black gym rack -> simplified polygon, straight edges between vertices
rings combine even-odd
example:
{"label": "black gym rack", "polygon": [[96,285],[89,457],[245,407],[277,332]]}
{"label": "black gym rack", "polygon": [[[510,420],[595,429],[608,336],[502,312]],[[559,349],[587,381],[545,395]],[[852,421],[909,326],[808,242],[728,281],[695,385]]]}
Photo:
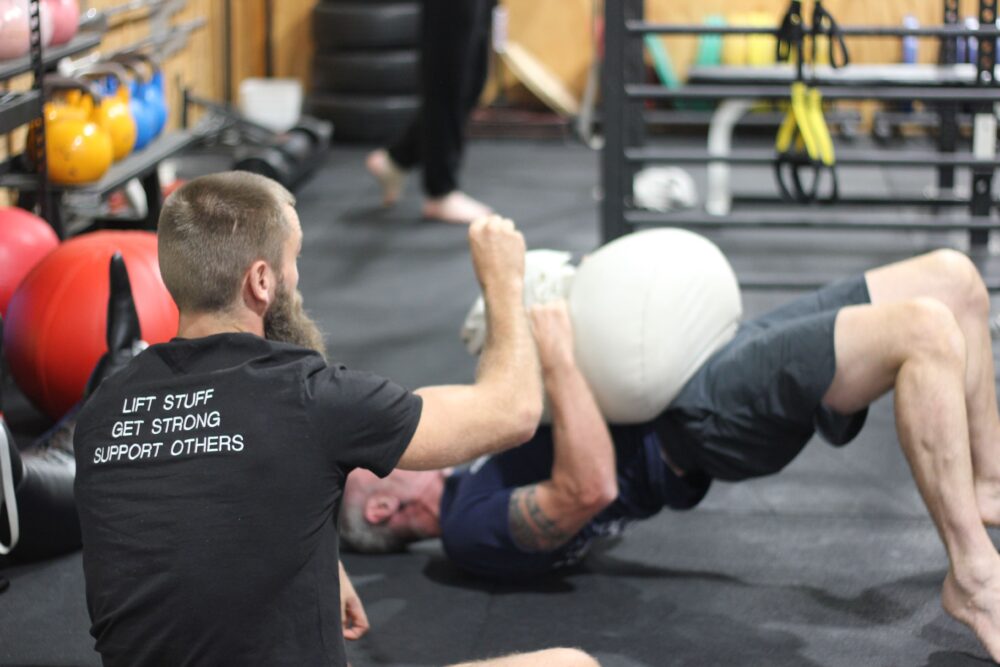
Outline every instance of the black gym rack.
{"label": "black gym rack", "polygon": [[[985,246],[992,230],[1000,229],[1000,220],[993,216],[992,178],[1000,159],[957,154],[960,105],[971,106],[975,114],[993,114],[993,105],[1000,101],[1000,88],[995,81],[997,30],[996,0],[979,0],[979,29],[959,27],[958,0],[944,0],[945,20],[942,26],[914,28],[858,26],[841,26],[844,37],[940,37],[942,63],[955,64],[955,38],[979,38],[975,80],[969,84],[883,86],[879,85],[845,86],[835,81],[819,81],[821,93],[827,100],[922,101],[933,105],[939,120],[938,151],[917,155],[924,165],[937,166],[939,195],[933,198],[886,198],[885,204],[968,207],[969,217],[890,217],[874,213],[838,213],[833,205],[792,207],[778,214],[748,212],[715,217],[699,211],[660,213],[635,209],[632,196],[632,178],[644,163],[686,163],[773,164],[774,152],[742,150],[723,158],[688,149],[653,148],[646,145],[646,128],[651,112],[642,108],[645,100],[785,99],[790,93],[787,85],[746,85],[740,83],[688,84],[675,89],[644,83],[643,36],[647,34],[674,35],[778,35],[778,27],[649,24],[643,20],[643,0],[607,0],[605,4],[605,58],[602,81],[605,141],[601,163],[602,184],[601,235],[605,243],[641,227],[666,225],[693,228],[760,228],[969,231],[972,246]],[[837,165],[913,166],[914,155],[886,156],[885,151],[838,150]],[[969,197],[952,194],[955,168],[970,168],[973,179]],[[765,279],[750,287],[805,287]],[[871,204],[875,199],[856,198],[843,202]],[[761,197],[761,202],[777,202],[774,198]]]}
{"label": "black gym rack", "polygon": [[[162,204],[162,194],[157,167],[163,160],[180,152],[196,142],[199,137],[186,130],[165,133],[140,150],[113,164],[99,181],[81,186],[60,185],[49,182],[44,158],[45,152],[43,80],[46,72],[51,71],[61,59],[90,51],[101,44],[107,24],[92,20],[67,44],[42,51],[38,12],[39,0],[31,0],[29,7],[31,18],[31,51],[28,56],[0,63],[0,82],[30,71],[34,73],[32,89],[0,96],[0,135],[27,123],[35,123],[35,144],[33,153],[42,157],[29,171],[20,155],[0,163],[0,187],[17,190],[18,205],[29,210],[34,209],[51,225],[61,240],[69,235],[64,218],[64,208],[67,203],[94,210],[111,193],[135,178],[140,179],[147,201],[147,214],[140,220],[100,221],[100,226],[155,230]],[[203,18],[172,27],[161,34],[153,34],[117,51],[121,52],[160,47],[203,27],[206,22]],[[170,9],[167,3],[157,0],[133,1],[103,12],[110,15],[127,11],[151,8],[150,19]]]}

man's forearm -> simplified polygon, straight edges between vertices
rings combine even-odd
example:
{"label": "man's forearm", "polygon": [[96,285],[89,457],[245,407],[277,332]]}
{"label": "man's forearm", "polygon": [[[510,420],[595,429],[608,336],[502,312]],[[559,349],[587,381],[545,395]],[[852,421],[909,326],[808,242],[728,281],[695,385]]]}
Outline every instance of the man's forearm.
{"label": "man's forearm", "polygon": [[597,502],[602,499],[609,502],[617,495],[617,482],[615,452],[609,430],[586,380],[575,364],[545,371],[545,388],[549,398],[553,422],[554,459],[551,479],[553,483],[583,500]]}
{"label": "man's forearm", "polygon": [[537,422],[542,406],[542,388],[537,354],[531,334],[529,322],[523,307],[522,291],[519,285],[495,290],[485,295],[488,335],[478,368],[476,385],[477,389],[487,394],[486,400],[498,409],[496,413],[501,420],[505,416]]}
{"label": "man's forearm", "polygon": [[425,387],[416,391],[424,400],[423,414],[416,434],[397,465],[405,470],[425,470],[454,465],[518,445],[530,439],[538,425],[542,407],[541,383],[536,350],[532,340],[519,289],[511,289],[510,293],[486,293],[489,334],[480,362],[475,385]]}

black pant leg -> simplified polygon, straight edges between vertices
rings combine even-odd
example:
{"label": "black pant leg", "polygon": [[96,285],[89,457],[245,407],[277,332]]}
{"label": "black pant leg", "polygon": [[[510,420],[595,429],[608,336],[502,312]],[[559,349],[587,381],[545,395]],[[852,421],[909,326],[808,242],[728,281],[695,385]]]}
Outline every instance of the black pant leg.
{"label": "black pant leg", "polygon": [[410,124],[404,133],[387,151],[395,164],[405,169],[413,168],[420,163],[421,153],[423,124],[421,110]]}
{"label": "black pant leg", "polygon": [[424,163],[424,188],[427,195],[433,197],[442,196],[458,188],[458,171],[464,149],[465,127],[469,114],[476,106],[488,74],[492,11],[497,0],[424,0],[421,69],[422,109],[401,138],[388,150],[394,162],[405,169]]}
{"label": "black pant leg", "polygon": [[[421,150],[424,167],[424,188],[427,195],[433,197],[442,196],[458,188],[458,172],[464,147],[465,124],[485,79],[477,64],[485,61],[493,0],[425,0],[426,17],[422,68],[424,96],[422,113],[423,139]],[[480,90],[469,90],[476,84]]]}

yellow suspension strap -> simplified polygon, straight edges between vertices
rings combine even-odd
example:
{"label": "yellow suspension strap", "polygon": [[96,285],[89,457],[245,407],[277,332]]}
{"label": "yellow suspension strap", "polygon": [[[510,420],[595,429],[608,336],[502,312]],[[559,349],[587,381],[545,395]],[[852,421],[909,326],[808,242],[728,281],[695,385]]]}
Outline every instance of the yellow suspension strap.
{"label": "yellow suspension strap", "polygon": [[804,28],[802,14],[801,0],[791,0],[777,33],[776,59],[780,62],[796,61],[796,79],[791,86],[790,102],[777,134],[775,142],[775,177],[783,198],[789,201],[803,201],[796,165],[803,161],[802,152],[810,156],[816,153],[817,147],[808,116],[807,88],[804,82],[803,71]]}
{"label": "yellow suspension strap", "polygon": [[[821,200],[825,202],[835,201],[839,195],[839,190],[836,169],[836,160],[832,137],[823,110],[822,95],[818,87],[814,85],[809,87],[806,98],[807,112],[816,151],[808,153],[816,166],[811,192],[806,192],[800,182],[796,184],[797,190],[805,194],[811,202],[820,200],[818,195],[820,174],[823,170],[830,173],[831,187],[828,196]],[[821,43],[828,49],[825,60],[834,68],[846,66],[849,62],[849,55],[843,35],[835,19],[823,6],[823,0],[815,0],[811,31],[812,41],[812,58],[813,75],[815,79],[815,69],[821,58],[818,51]]]}
{"label": "yellow suspension strap", "polygon": [[[800,0],[793,0],[779,30],[778,58],[784,60],[796,57],[796,79],[791,86],[789,108],[776,136],[775,147],[776,152],[775,169],[777,182],[783,198],[789,201],[808,203],[820,201],[819,190],[822,172],[829,172],[831,184],[829,192],[821,201],[829,202],[837,199],[839,191],[835,168],[836,161],[832,138],[823,112],[822,95],[818,88],[805,82],[803,70],[803,51],[805,35],[802,20]],[[829,45],[829,61],[834,68],[846,64],[848,55],[840,30],[833,18],[822,5],[822,0],[816,0],[811,33],[813,78],[818,54],[817,48],[820,40]],[[803,169],[812,169],[813,176],[808,188],[801,174]],[[836,46],[841,57],[837,58]]]}

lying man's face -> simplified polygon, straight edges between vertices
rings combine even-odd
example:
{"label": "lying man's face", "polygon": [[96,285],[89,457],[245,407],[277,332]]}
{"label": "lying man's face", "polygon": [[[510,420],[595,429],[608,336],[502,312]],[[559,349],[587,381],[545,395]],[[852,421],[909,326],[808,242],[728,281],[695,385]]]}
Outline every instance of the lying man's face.
{"label": "lying man's face", "polygon": [[345,541],[358,551],[396,551],[412,541],[438,536],[440,532],[439,516],[441,495],[446,474],[442,471],[412,471],[396,470],[382,480],[367,470],[357,469],[350,474],[345,485],[341,514],[341,528]]}

